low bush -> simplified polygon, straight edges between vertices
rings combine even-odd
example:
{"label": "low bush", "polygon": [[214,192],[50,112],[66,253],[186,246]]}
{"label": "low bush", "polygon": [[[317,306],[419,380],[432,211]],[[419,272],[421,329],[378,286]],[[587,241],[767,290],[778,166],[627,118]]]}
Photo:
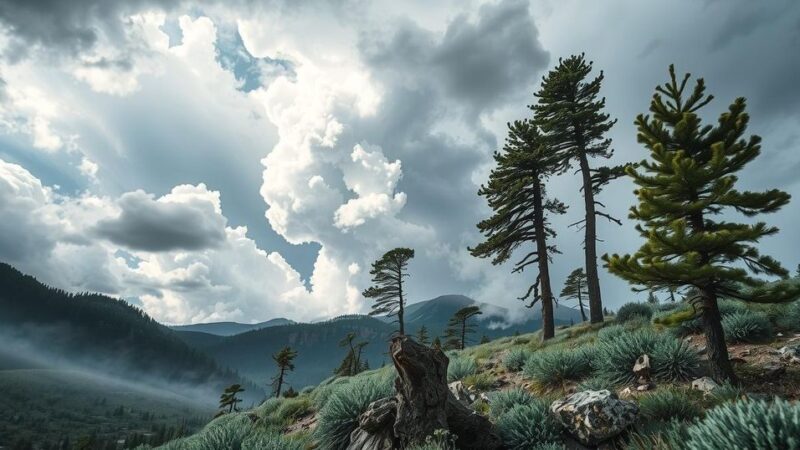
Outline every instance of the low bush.
{"label": "low bush", "polygon": [[731,314],[722,318],[722,324],[727,342],[732,343],[744,342],[749,343],[756,343],[768,341],[773,337],[773,327],[765,313],[749,311],[743,311]]}
{"label": "low bush", "polygon": [[777,399],[772,402],[760,401],[745,401],[725,403],[707,412],[706,418],[687,428],[688,439],[683,443],[686,449],[691,450],[765,449],[778,449],[795,450],[800,449],[800,405],[790,403],[781,399]]}
{"label": "low bush", "polygon": [[452,382],[464,379],[464,378],[477,372],[477,366],[474,359],[467,357],[461,357],[457,356],[450,358],[447,370],[447,378],[448,382]]}
{"label": "low bush", "polygon": [[718,302],[718,309],[722,317],[724,317],[739,313],[744,312],[750,311],[747,306],[743,303],[739,301],[726,299],[719,299]]}
{"label": "low bush", "polygon": [[668,334],[656,333],[649,329],[645,329],[619,335],[613,338],[600,340],[596,347],[595,363],[598,375],[605,377],[613,384],[618,385],[628,384],[634,381],[634,375],[632,369],[636,361],[641,355],[646,354],[650,356],[654,377],[663,381],[685,380],[694,375],[699,367],[698,355],[685,344]]}
{"label": "low bush", "polygon": [[318,414],[318,423],[315,434],[322,448],[330,450],[343,450],[348,446],[350,433],[357,427],[359,417],[371,402],[390,395],[393,391],[390,377],[380,373],[369,376],[354,377],[351,381],[334,390]]}
{"label": "low bush", "polygon": [[578,384],[577,391],[583,391],[590,390],[594,391],[603,390],[608,390],[613,391],[615,388],[614,383],[613,383],[605,377],[601,376],[593,376],[588,378],[587,378]]}
{"label": "low bush", "polygon": [[648,304],[631,302],[624,305],[620,308],[615,317],[615,320],[620,323],[626,322],[635,318],[640,317],[649,322],[653,314],[653,310]]}
{"label": "low bush", "polygon": [[687,343],[682,340],[672,338],[668,335],[657,335],[659,336],[654,345],[651,356],[652,359],[651,364],[653,376],[658,380],[663,381],[687,381],[695,378],[698,374],[700,370],[700,359],[696,350]]}
{"label": "low bush", "polygon": [[541,401],[535,400],[528,404],[516,405],[499,417],[496,424],[497,431],[505,447],[511,450],[529,450],[542,444],[559,442],[561,429],[555,418],[551,415],[547,404]]}
{"label": "low bush", "polygon": [[248,436],[243,442],[241,448],[243,450],[305,450],[307,443],[299,439],[292,439],[285,436],[279,432],[256,432]]}
{"label": "low bush", "polygon": [[514,388],[508,390],[497,392],[490,396],[489,401],[489,412],[490,416],[496,419],[516,405],[527,405],[532,403],[536,400],[530,393],[520,388]]}
{"label": "low bush", "polygon": [[471,387],[479,391],[485,391],[489,390],[494,387],[495,382],[495,378],[488,373],[478,373],[466,376],[462,381],[465,386]]}
{"label": "low bush", "polygon": [[590,375],[592,371],[592,362],[591,353],[593,349],[584,347],[577,349],[563,349],[559,348],[533,353],[526,363],[523,369],[524,376],[532,380],[542,387],[551,388],[561,387],[565,381],[578,381]]}
{"label": "low bush", "polygon": [[509,371],[516,372],[522,370],[527,360],[530,356],[531,352],[525,349],[519,348],[511,348],[508,352],[503,359],[503,366]]}
{"label": "low bush", "polygon": [[286,399],[275,411],[273,415],[275,417],[277,424],[289,424],[304,416],[309,414],[312,410],[312,403],[310,397],[305,396]]}
{"label": "low bush", "polygon": [[653,421],[669,421],[673,419],[684,421],[689,421],[702,415],[703,410],[685,391],[673,388],[668,388],[664,389],[659,389],[649,394],[639,398],[639,403],[640,417],[646,420]]}

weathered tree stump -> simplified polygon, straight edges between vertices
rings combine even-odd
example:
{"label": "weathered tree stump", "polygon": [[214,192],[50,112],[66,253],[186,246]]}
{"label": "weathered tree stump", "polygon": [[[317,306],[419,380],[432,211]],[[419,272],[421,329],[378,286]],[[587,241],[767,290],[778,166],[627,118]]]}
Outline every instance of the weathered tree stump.
{"label": "weathered tree stump", "polygon": [[426,437],[438,429],[448,430],[457,437],[456,445],[462,450],[492,450],[501,448],[500,440],[489,421],[456,400],[447,386],[447,368],[449,361],[446,355],[440,350],[421,345],[406,336],[393,338],[390,348],[391,356],[398,374],[395,384],[397,395],[397,411],[394,427],[394,433],[403,447],[424,442]]}

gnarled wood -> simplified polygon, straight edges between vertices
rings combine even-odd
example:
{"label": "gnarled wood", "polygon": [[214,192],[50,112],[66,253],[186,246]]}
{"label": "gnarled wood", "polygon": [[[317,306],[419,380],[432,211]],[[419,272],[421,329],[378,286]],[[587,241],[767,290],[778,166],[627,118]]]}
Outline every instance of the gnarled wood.
{"label": "gnarled wood", "polygon": [[466,450],[492,450],[500,448],[500,441],[489,421],[463,405],[454,398],[447,385],[447,368],[449,361],[443,351],[421,345],[406,336],[398,336],[391,341],[390,353],[398,374],[395,384],[397,392],[397,414],[394,425],[394,433],[403,447],[422,442],[437,429],[445,429],[457,436],[457,447]]}

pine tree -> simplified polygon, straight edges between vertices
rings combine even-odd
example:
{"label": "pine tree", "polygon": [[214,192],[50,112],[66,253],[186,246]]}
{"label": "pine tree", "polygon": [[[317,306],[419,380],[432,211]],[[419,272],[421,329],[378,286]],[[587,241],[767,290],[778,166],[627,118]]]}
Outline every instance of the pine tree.
{"label": "pine tree", "polygon": [[295,367],[293,362],[297,355],[297,352],[287,345],[272,357],[278,368],[278,372],[272,379],[273,394],[276,398],[281,396],[282,387],[285,381],[286,372],[293,371]]}
{"label": "pine tree", "polygon": [[240,384],[233,384],[225,389],[222,395],[220,395],[219,406],[220,411],[215,415],[218,416],[236,411],[238,411],[238,404],[243,401],[237,397],[237,394],[245,391]]}
{"label": "pine tree", "polygon": [[458,349],[462,350],[465,348],[467,341],[469,335],[475,332],[475,325],[469,320],[478,315],[483,314],[478,306],[467,306],[456,311],[450,320],[445,332],[446,344],[446,348],[451,349]]}
{"label": "pine tree", "polygon": [[429,345],[430,342],[427,327],[423,324],[418,330],[416,338],[419,343],[423,345]]}
{"label": "pine tree", "polygon": [[436,336],[433,340],[431,346],[433,348],[441,350],[442,348],[442,346],[441,341],[439,336]]}
{"label": "pine tree", "polygon": [[656,305],[659,303],[659,299],[657,298],[652,290],[651,290],[649,291],[648,292],[647,303],[652,305]]}
{"label": "pine tree", "polygon": [[371,282],[375,283],[361,294],[366,298],[373,298],[374,302],[370,315],[379,315],[396,316],[399,327],[399,334],[404,336],[404,314],[405,300],[403,288],[403,278],[410,276],[405,270],[410,259],[414,257],[414,250],[406,248],[396,248],[386,253],[378,260],[373,263],[370,273],[373,277]]}
{"label": "pine tree", "polygon": [[587,278],[584,272],[583,268],[577,268],[570,273],[565,281],[564,286],[560,294],[560,297],[568,299],[576,300],[580,310],[582,321],[586,321],[587,319],[584,308],[584,299],[588,299],[588,287]]}
{"label": "pine tree", "polygon": [[473,256],[485,258],[491,257],[494,265],[506,263],[517,248],[531,246],[515,264],[511,272],[522,272],[526,267],[536,264],[539,271],[534,282],[520,299],[525,301],[530,299],[529,308],[541,300],[543,323],[543,340],[554,336],[553,304],[554,300],[550,282],[549,265],[552,253],[557,253],[556,246],[547,243],[549,238],[554,238],[556,233],[549,225],[547,214],[563,214],[567,207],[556,199],[547,199],[544,182],[549,175],[560,172],[564,168],[563,159],[544,145],[536,126],[527,119],[508,124],[509,133],[502,152],[495,152],[494,156],[497,166],[490,174],[488,184],[481,187],[479,195],[485,196],[494,215],[476,225],[487,239],[470,250]]}
{"label": "pine tree", "polygon": [[488,336],[484,334],[485,335],[482,335],[480,342],[480,344],[485,344],[490,342],[490,340]]}
{"label": "pine tree", "polygon": [[339,346],[348,348],[348,352],[338,368],[334,370],[334,374],[341,376],[353,376],[363,371],[363,365],[361,358],[364,347],[369,344],[365,341],[355,343],[356,334],[354,332],[350,332],[339,342]]}
{"label": "pine tree", "polygon": [[569,160],[577,162],[582,179],[581,189],[584,195],[585,217],[574,224],[584,227],[585,268],[588,281],[588,293],[591,323],[603,322],[601,293],[597,265],[596,234],[596,216],[604,217],[618,224],[622,222],[597,208],[604,206],[595,198],[608,182],[624,174],[623,166],[590,168],[589,158],[598,157],[609,159],[612,155],[611,140],[604,136],[616,122],[603,112],[605,99],[597,99],[604,76],[602,72],[590,82],[586,80],[592,70],[592,62],[586,62],[583,54],[559,60],[558,66],[543,78],[540,90],[536,93],[537,103],[529,107],[534,111],[534,120],[544,136],[546,144]]}
{"label": "pine tree", "polygon": [[[642,223],[636,226],[646,243],[633,255],[604,257],[611,272],[632,283],[646,287],[690,287],[690,300],[703,324],[713,376],[718,381],[737,382],[729,359],[717,302],[719,296],[753,302],[782,302],[792,300],[800,294],[800,286],[782,281],[767,283],[754,277],[760,274],[786,277],[788,272],[773,258],[761,255],[754,245],[762,238],[777,233],[778,229],[762,223],[737,223],[727,220],[713,220],[718,214],[735,211],[751,217],[776,211],[789,202],[789,195],[781,191],[752,192],[736,190],[737,174],[760,154],[760,138],[756,136],[744,137],[749,118],[745,110],[745,100],[738,97],[720,117],[715,126],[701,124],[699,110],[714,98],[706,94],[704,81],[699,78],[689,96],[684,94],[689,75],[678,81],[671,65],[669,82],[656,88],[650,107],[651,115],[639,115],[636,120],[639,141],[649,150],[650,158],[642,162],[639,170],[630,167],[627,171],[637,185],[638,206],[632,207],[630,217]],[[686,318],[691,314],[677,313],[662,320],[667,324]]]}

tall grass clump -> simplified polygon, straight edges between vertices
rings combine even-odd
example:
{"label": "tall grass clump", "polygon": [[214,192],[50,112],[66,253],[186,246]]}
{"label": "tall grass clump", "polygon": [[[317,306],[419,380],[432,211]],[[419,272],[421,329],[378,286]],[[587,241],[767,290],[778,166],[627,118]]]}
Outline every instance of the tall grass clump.
{"label": "tall grass clump", "polygon": [[683,443],[688,450],[766,449],[800,450],[800,405],[790,403],[781,399],[776,399],[772,402],[761,401],[745,401],[725,403],[707,412],[705,419],[691,426],[687,430],[689,439]]}
{"label": "tall grass clump", "polygon": [[614,391],[615,387],[614,383],[609,380],[605,377],[600,375],[596,375],[585,379],[578,384],[577,389],[579,391],[594,390],[592,391],[605,390]]}
{"label": "tall grass clump", "polygon": [[773,328],[766,314],[747,310],[731,314],[722,318],[722,324],[726,340],[730,343],[737,343],[741,342],[750,343],[757,343],[769,340],[773,337]]}
{"label": "tall grass clump", "polygon": [[517,372],[522,370],[525,363],[530,356],[531,352],[525,349],[521,348],[511,348],[503,359],[503,365],[508,371]]}
{"label": "tall grass clump", "polygon": [[357,427],[359,417],[371,402],[390,395],[394,391],[391,382],[392,378],[379,373],[369,376],[354,377],[351,381],[334,390],[318,414],[318,424],[315,433],[321,448],[329,450],[344,450],[349,444],[350,433]]}
{"label": "tall grass clump", "polygon": [[227,414],[218,418],[211,422],[198,433],[185,440],[182,448],[194,450],[214,450],[223,448],[233,450],[240,450],[245,439],[253,430],[253,423],[245,414]]}
{"label": "tall grass clump", "polygon": [[533,353],[526,363],[523,369],[524,376],[532,380],[542,387],[553,388],[562,386],[567,381],[578,381],[592,374],[592,347],[584,347],[579,349],[565,349],[559,348]]}
{"label": "tall grass clump", "polygon": [[279,432],[271,431],[263,431],[250,434],[242,443],[241,450],[305,450],[307,443],[300,439],[292,439],[285,436]]}
{"label": "tall grass clump", "polygon": [[702,415],[703,409],[697,404],[693,400],[685,391],[673,388],[668,388],[664,389],[660,389],[639,398],[639,411],[640,417],[650,421],[669,421],[673,419],[683,421],[689,421]]}
{"label": "tall grass clump", "polygon": [[652,371],[655,378],[662,381],[687,381],[693,379],[699,374],[700,368],[700,359],[696,351],[687,343],[682,340],[675,339],[668,335],[659,335],[652,350],[651,358]]}
{"label": "tall grass clump", "polygon": [[549,412],[548,405],[544,402],[536,400],[531,403],[516,405],[498,418],[496,426],[499,435],[505,447],[511,450],[528,450],[542,444],[559,442],[561,429],[555,418]]}
{"label": "tall grass clump", "polygon": [[636,361],[641,355],[646,354],[650,357],[655,378],[664,381],[686,380],[695,375],[699,367],[699,360],[697,354],[687,345],[667,334],[660,334],[648,329],[643,329],[620,335],[610,339],[600,340],[596,346],[595,357],[595,364],[598,374],[608,379],[612,384],[619,385],[628,384],[634,381],[634,375],[632,369]]}
{"label": "tall grass clump", "polygon": [[642,318],[646,321],[650,320],[653,314],[653,310],[648,304],[631,302],[624,305],[620,308],[615,317],[616,322],[623,323],[638,318]]}
{"label": "tall grass clump", "polygon": [[630,434],[625,450],[682,450],[685,448],[683,444],[687,439],[687,424],[678,420],[673,420],[667,423],[652,422],[645,430],[638,430]]}
{"label": "tall grass clump", "polygon": [[469,357],[461,357],[457,356],[450,359],[447,371],[447,378],[448,382],[452,382],[461,380],[468,376],[477,373],[477,366],[475,360]]}
{"label": "tall grass clump", "polygon": [[598,340],[603,341],[607,341],[613,339],[629,332],[623,326],[619,325],[611,325],[603,328],[598,331],[597,336]]}
{"label": "tall grass clump", "polygon": [[489,411],[490,416],[496,419],[512,408],[517,405],[525,405],[532,404],[536,399],[528,392],[519,387],[507,390],[498,392],[490,396],[489,401],[490,410]]}

